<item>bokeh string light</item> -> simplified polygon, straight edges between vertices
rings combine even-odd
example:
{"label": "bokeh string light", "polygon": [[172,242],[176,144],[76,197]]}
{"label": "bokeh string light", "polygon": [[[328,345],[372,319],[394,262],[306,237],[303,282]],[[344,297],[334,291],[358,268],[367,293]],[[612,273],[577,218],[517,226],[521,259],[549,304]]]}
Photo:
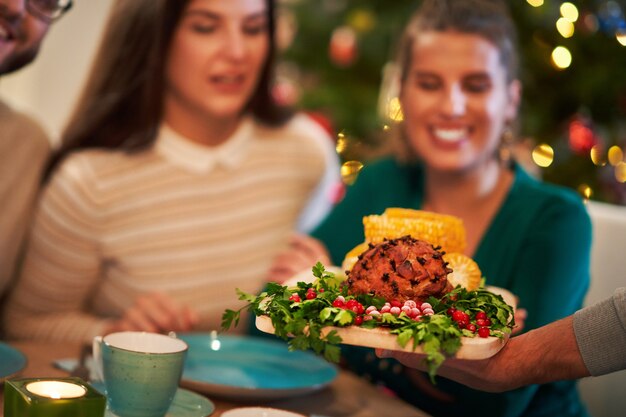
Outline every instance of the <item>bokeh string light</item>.
{"label": "bokeh string light", "polygon": [[609,148],[608,153],[608,161],[610,165],[615,166],[623,162],[624,156],[624,154],[621,148],[617,146],[613,146]]}
{"label": "bokeh string light", "polygon": [[342,181],[347,185],[352,185],[356,180],[360,172],[364,165],[359,161],[348,161],[343,163],[340,170],[341,174]]}
{"label": "bokeh string light", "polygon": [[[573,54],[584,52],[579,48],[572,49],[572,45],[587,41],[577,41],[573,44],[568,40],[576,36],[599,36],[614,37],[621,46],[626,46],[626,20],[622,9],[623,5],[613,0],[591,2],[561,2],[553,3],[540,0],[526,0],[529,5],[536,8],[543,7],[543,16],[554,15],[555,28],[559,38],[552,38],[537,34],[533,37],[539,49],[550,51],[549,61],[554,69],[559,72],[573,68],[577,58],[582,62],[588,62],[588,56],[577,57]],[[540,144],[532,150],[532,162],[542,169],[547,170],[553,166],[556,159],[555,152],[559,152],[561,161],[570,160],[569,153],[588,157],[599,172],[594,174],[600,179],[600,183],[589,177],[590,182],[579,183],[578,192],[586,199],[590,199],[594,194],[592,184],[606,188],[612,176],[618,184],[626,183],[626,162],[623,157],[626,146],[626,139],[623,129],[607,128],[603,125],[600,133],[594,128],[591,113],[582,108],[569,122],[564,136],[567,141],[567,148],[558,145],[554,148],[546,143]],[[613,170],[613,176],[600,174],[600,170]],[[622,200],[626,193],[621,192]],[[607,79],[608,84],[612,81]]]}
{"label": "bokeh string light", "polygon": [[573,36],[575,31],[575,28],[573,23],[569,20],[563,17],[562,17],[557,20],[556,25],[557,30],[562,37],[565,38],[569,38]]}
{"label": "bokeh string light", "polygon": [[584,183],[578,187],[578,191],[580,194],[585,200],[586,201],[590,199],[593,195],[593,190],[588,184]]}
{"label": "bokeh string light", "polygon": [[532,159],[536,165],[540,167],[545,168],[550,166],[554,160],[554,150],[550,145],[546,144],[540,144],[533,149],[532,155]]}
{"label": "bokeh string light", "polygon": [[601,146],[599,145],[594,145],[590,151],[590,157],[594,165],[601,167],[606,165],[607,162]]}
{"label": "bokeh string light", "polygon": [[387,110],[387,115],[390,120],[396,122],[400,122],[404,120],[402,109],[399,98],[394,96],[388,103]]}
{"label": "bokeh string light", "polygon": [[339,133],[338,133],[337,137],[336,146],[336,152],[340,155],[342,155],[347,149],[348,145],[348,141],[346,137],[344,132],[343,131]]}
{"label": "bokeh string light", "polygon": [[573,23],[577,21],[579,16],[579,12],[578,9],[573,3],[569,2],[565,2],[561,4],[560,9],[561,16],[567,20]]}
{"label": "bokeh string light", "polygon": [[572,56],[570,51],[566,47],[562,46],[558,46],[554,48],[551,57],[553,63],[556,68],[560,70],[568,68],[572,62]]}

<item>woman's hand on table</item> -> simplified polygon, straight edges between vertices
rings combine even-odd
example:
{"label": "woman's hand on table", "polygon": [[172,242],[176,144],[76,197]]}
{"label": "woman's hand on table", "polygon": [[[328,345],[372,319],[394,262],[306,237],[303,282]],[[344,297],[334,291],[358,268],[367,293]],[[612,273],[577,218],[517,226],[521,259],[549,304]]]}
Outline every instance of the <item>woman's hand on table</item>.
{"label": "woman's hand on table", "polygon": [[192,309],[179,303],[166,294],[159,292],[153,292],[140,295],[136,299],[134,304],[124,312],[123,317],[110,323],[104,330],[104,334],[120,331],[141,331],[163,333],[167,333],[171,331],[178,332],[183,332],[192,330],[199,321],[199,315]]}
{"label": "woman's hand on table", "polygon": [[287,280],[303,270],[310,269],[318,262],[320,262],[327,267],[331,264],[328,252],[323,243],[316,239],[306,235],[300,234],[295,234],[290,237],[288,248],[280,253],[275,257],[269,270],[267,280],[281,283]]}

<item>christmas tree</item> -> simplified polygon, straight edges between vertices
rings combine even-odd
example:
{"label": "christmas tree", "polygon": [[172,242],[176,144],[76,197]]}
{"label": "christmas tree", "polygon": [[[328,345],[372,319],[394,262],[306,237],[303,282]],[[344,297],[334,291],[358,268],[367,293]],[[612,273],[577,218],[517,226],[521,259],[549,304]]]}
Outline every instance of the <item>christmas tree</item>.
{"label": "christmas tree", "polygon": [[[512,16],[517,24],[522,67],[523,99],[520,118],[520,134],[529,145],[528,157],[544,180],[574,188],[590,199],[626,205],[626,161],[624,157],[626,146],[626,24],[623,1],[587,0],[569,2],[534,0],[509,1]],[[411,13],[420,3],[414,0],[283,0],[281,11],[279,41],[283,46],[277,89],[286,102],[295,103],[319,116],[341,140],[338,149],[345,162],[356,159],[365,162],[381,139],[387,120],[381,105],[385,65],[393,58],[400,33]]]}

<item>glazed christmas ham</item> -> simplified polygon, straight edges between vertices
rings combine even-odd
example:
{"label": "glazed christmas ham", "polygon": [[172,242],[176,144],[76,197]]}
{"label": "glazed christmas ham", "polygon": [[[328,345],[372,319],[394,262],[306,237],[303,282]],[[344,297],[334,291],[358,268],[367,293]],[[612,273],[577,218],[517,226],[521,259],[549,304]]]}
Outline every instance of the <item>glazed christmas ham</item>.
{"label": "glazed christmas ham", "polygon": [[424,301],[431,296],[439,298],[454,288],[447,280],[448,273],[452,272],[443,258],[443,253],[426,241],[416,239],[410,236],[404,236],[399,238],[386,240],[378,245],[370,244],[369,249],[362,253],[348,274],[347,285],[350,294],[370,294],[390,300],[396,300],[403,302],[407,300]]}

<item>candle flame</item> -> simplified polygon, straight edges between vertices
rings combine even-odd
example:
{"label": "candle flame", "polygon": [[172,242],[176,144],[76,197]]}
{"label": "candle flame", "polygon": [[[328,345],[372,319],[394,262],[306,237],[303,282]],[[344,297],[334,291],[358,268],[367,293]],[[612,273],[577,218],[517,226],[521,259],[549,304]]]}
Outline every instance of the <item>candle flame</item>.
{"label": "candle flame", "polygon": [[27,384],[25,388],[30,392],[37,395],[53,399],[61,399],[76,398],[84,396],[88,391],[82,386],[73,382],[70,382],[58,380],[45,380],[43,381],[38,381]]}

